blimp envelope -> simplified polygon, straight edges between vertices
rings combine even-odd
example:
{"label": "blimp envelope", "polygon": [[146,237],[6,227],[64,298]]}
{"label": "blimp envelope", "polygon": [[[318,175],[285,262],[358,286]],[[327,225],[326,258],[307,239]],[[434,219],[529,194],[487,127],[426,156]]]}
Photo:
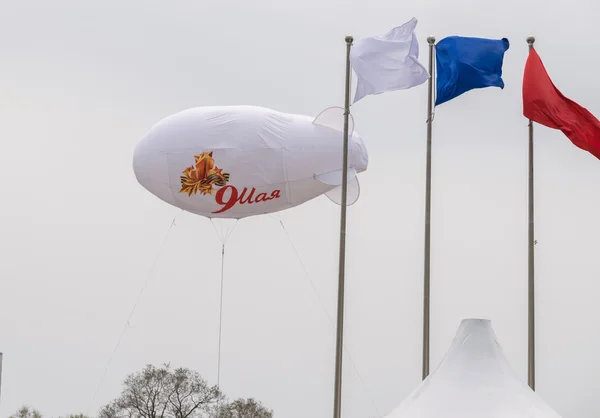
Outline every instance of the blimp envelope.
{"label": "blimp envelope", "polygon": [[517,376],[511,368],[496,337],[489,320],[481,319],[465,319],[461,323],[450,347],[438,368],[431,374],[393,411],[385,418],[561,418],[558,414],[535,392]]}
{"label": "blimp envelope", "polygon": [[[164,201],[190,212],[209,217],[237,218],[279,211],[301,204],[322,194],[339,204],[342,179],[344,109],[331,107],[314,118],[302,115],[288,114],[256,106],[216,106],[192,108],[167,117],[154,126],[135,148],[133,165],[136,177],[142,186]],[[348,204],[354,203],[358,198],[360,191],[357,174],[367,169],[368,155],[362,139],[353,129],[353,120],[349,118],[348,181]]]}

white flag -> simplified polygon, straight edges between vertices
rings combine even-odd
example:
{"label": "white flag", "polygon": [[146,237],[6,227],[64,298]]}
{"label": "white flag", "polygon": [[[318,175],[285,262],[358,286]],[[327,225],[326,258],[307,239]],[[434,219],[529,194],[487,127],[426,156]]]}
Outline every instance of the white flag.
{"label": "white flag", "polygon": [[429,77],[427,70],[418,60],[419,46],[414,30],[417,24],[417,19],[413,18],[406,23],[393,29],[381,37],[369,37],[358,40],[351,51],[350,58],[351,64],[358,78],[358,82],[353,103],[368,95],[375,95],[390,91],[412,88],[425,82]]}

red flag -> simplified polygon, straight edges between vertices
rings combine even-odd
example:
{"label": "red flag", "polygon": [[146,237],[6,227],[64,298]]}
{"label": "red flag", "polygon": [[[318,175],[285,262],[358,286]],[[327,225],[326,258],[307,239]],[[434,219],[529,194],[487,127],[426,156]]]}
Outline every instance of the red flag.
{"label": "red flag", "polygon": [[589,152],[600,160],[600,121],[586,109],[563,95],[553,84],[537,52],[532,47],[525,66],[522,91],[523,97],[523,113],[525,117],[540,124],[551,128],[560,130],[578,147]]}

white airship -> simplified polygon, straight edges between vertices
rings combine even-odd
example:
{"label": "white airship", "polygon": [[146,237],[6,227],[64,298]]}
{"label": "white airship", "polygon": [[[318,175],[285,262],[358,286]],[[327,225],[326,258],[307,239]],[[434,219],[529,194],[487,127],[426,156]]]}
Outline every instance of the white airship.
{"label": "white airship", "polygon": [[[342,178],[344,109],[336,107],[326,109],[314,119],[307,116],[284,113],[258,106],[215,106],[191,108],[167,117],[154,126],[135,148],[133,162],[135,176],[141,185],[162,200],[186,211],[211,218],[240,218],[279,211],[299,205],[325,193],[335,203],[340,203]],[[360,190],[357,174],[367,169],[368,155],[362,139],[354,130],[353,117],[349,116],[348,179],[347,204],[352,204],[359,198]]]}

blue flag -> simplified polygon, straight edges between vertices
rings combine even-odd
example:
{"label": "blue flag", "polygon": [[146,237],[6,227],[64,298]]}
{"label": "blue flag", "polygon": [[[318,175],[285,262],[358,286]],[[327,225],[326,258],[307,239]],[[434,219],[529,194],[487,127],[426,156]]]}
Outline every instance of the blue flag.
{"label": "blue flag", "polygon": [[509,48],[509,41],[505,37],[500,40],[468,37],[453,36],[442,39],[436,46],[436,56],[437,84],[435,106],[439,105],[452,99],[470,90],[479,88],[494,87],[504,88],[504,83],[502,79],[502,67],[504,54]]}

